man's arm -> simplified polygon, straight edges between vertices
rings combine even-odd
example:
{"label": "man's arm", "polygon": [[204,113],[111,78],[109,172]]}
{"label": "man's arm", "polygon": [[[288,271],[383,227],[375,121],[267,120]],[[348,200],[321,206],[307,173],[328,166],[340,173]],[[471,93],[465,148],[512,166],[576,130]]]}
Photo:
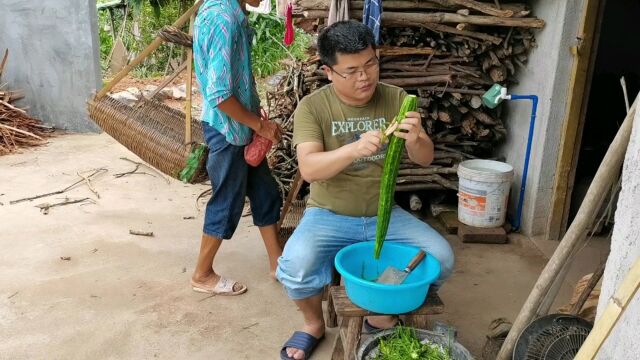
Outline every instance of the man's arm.
{"label": "man's arm", "polygon": [[381,133],[378,131],[370,131],[361,135],[358,141],[345,145],[335,150],[329,151],[324,151],[324,146],[316,142],[307,142],[301,143],[296,147],[299,167],[303,179],[310,183],[316,181],[327,180],[337,175],[357,159],[363,157],[371,156],[378,152],[381,146]]}
{"label": "man's arm", "polygon": [[[206,72],[201,74],[199,79],[204,100],[208,102],[212,107],[216,107],[234,120],[247,126],[260,135],[276,143],[280,140],[280,130],[277,124],[269,122],[263,122],[258,115],[251,112],[239,102],[234,93],[232,74],[231,70],[234,59],[232,55],[233,44],[240,31],[237,23],[224,16],[215,16],[205,21],[205,25],[197,26],[194,38],[194,55],[196,68],[200,68],[201,64],[207,63]],[[255,86],[251,89],[255,94]],[[254,80],[251,85],[256,85]]]}
{"label": "man's arm", "polygon": [[218,104],[218,108],[234,120],[243,124],[254,130],[257,134],[270,140],[275,144],[279,142],[281,134],[281,131],[279,127],[275,122],[269,121],[263,121],[255,114],[246,109],[237,99],[233,94],[230,97]]}

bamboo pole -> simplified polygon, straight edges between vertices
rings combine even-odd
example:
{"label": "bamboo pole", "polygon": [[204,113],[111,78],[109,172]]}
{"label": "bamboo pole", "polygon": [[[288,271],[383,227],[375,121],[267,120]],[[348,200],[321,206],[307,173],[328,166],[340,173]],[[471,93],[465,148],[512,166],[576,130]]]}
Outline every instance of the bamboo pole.
{"label": "bamboo pole", "polygon": [[188,61],[184,61],[179,67],[156,88],[153,92],[148,95],[148,98],[151,99],[153,98],[163,89],[177,77],[183,71],[187,68]]}
{"label": "bamboo pole", "polygon": [[604,199],[604,195],[611,185],[612,180],[620,169],[629,140],[633,121],[639,97],[635,100],[631,110],[627,115],[624,120],[602,161],[573,222],[551,258],[543,270],[516,319],[497,356],[497,360],[510,360],[516,342],[519,335],[532,320],[549,291],[566,264],[584,243],[588,231],[596,216]]}
{"label": "bamboo pole", "polygon": [[640,258],[638,258],[623,280],[620,286],[608,303],[601,317],[595,323],[593,328],[577,354],[574,360],[587,360],[594,359],[605,341],[615,326],[640,287]]}
{"label": "bamboo pole", "polygon": [[[189,145],[192,141],[191,116],[192,118],[192,103],[193,59],[193,52],[192,48],[186,48],[187,54],[187,68],[186,91],[185,116],[185,145]],[[190,18],[189,31],[189,35],[193,36],[193,29],[195,17],[194,13]],[[189,149],[189,146],[186,147]]]}
{"label": "bamboo pole", "polygon": [[[136,66],[142,62],[146,57],[160,46],[164,41],[157,35],[156,38],[134,59],[119,72],[115,75],[113,79],[100,90],[96,95],[96,99],[100,99],[103,97],[121,80]],[[199,0],[171,25],[175,27],[180,27],[185,24],[198,9],[203,2],[203,0]]]}

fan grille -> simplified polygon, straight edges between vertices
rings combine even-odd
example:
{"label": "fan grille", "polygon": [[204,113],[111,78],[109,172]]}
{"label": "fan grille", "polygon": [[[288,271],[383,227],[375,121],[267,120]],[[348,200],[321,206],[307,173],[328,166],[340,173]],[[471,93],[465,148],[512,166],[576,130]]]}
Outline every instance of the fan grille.
{"label": "fan grille", "polygon": [[573,360],[579,349],[586,339],[589,333],[589,329],[578,326],[553,325],[544,329],[536,336],[530,342],[525,359],[528,360]]}
{"label": "fan grille", "polygon": [[529,324],[525,330],[521,333],[514,349],[513,360],[569,360],[573,359],[586,339],[592,327],[592,324],[583,319],[573,315],[557,314],[551,314],[538,319]]}

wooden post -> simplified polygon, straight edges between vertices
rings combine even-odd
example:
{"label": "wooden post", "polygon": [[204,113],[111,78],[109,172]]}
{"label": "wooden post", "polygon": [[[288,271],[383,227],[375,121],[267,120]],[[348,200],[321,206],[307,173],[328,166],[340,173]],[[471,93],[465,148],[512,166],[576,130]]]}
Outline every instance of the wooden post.
{"label": "wooden post", "polygon": [[[185,118],[185,144],[188,150],[191,147],[187,146],[192,142],[191,119],[192,111],[192,97],[193,63],[193,52],[192,48],[186,48],[187,54],[187,68],[186,91]],[[189,35],[193,36],[193,29],[195,17],[195,14],[192,14],[190,18],[189,29]]]}
{"label": "wooden post", "polygon": [[[156,37],[141,53],[119,72],[115,75],[113,79],[100,90],[96,95],[96,99],[101,99],[123,78],[136,66],[142,62],[146,57],[160,46],[164,42],[158,35]],[[180,27],[185,24],[198,9],[203,2],[203,0],[199,0],[171,25],[175,27]]]}
{"label": "wooden post", "polygon": [[640,287],[640,259],[637,258],[632,268],[631,268],[613,297],[609,301],[602,316],[596,321],[593,328],[575,358],[577,360],[589,360],[594,359],[600,349],[632,299]]}
{"label": "wooden post", "polygon": [[561,281],[563,269],[577,251],[584,243],[587,233],[597,214],[604,199],[604,195],[619,171],[628,145],[633,121],[639,97],[638,96],[611,144],[600,165],[574,220],[565,236],[543,270],[516,319],[497,356],[497,360],[507,360],[511,359],[514,346],[519,335],[533,319],[545,298],[556,296],[551,291],[554,281]]}
{"label": "wooden post", "polygon": [[587,76],[592,49],[594,35],[597,22],[597,17],[600,0],[587,0],[584,7],[581,26],[578,34],[581,39],[572,49],[573,63],[569,85],[570,92],[566,103],[565,118],[563,125],[558,158],[555,175],[551,210],[549,214],[546,233],[546,239],[558,240],[561,236],[564,214],[568,212],[566,201],[569,193],[568,186],[569,175],[571,171],[574,155],[574,150],[577,137]]}

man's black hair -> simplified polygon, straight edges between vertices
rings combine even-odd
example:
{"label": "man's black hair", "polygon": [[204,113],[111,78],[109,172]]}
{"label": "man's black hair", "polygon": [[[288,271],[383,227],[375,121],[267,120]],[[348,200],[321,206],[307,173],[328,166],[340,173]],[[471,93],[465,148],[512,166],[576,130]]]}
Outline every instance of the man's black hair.
{"label": "man's black hair", "polygon": [[375,40],[373,32],[365,25],[355,20],[337,22],[324,29],[318,37],[318,50],[320,58],[323,64],[329,66],[335,65],[337,61],[336,56],[338,53],[343,54],[356,54],[366,49],[371,46],[375,50]]}

